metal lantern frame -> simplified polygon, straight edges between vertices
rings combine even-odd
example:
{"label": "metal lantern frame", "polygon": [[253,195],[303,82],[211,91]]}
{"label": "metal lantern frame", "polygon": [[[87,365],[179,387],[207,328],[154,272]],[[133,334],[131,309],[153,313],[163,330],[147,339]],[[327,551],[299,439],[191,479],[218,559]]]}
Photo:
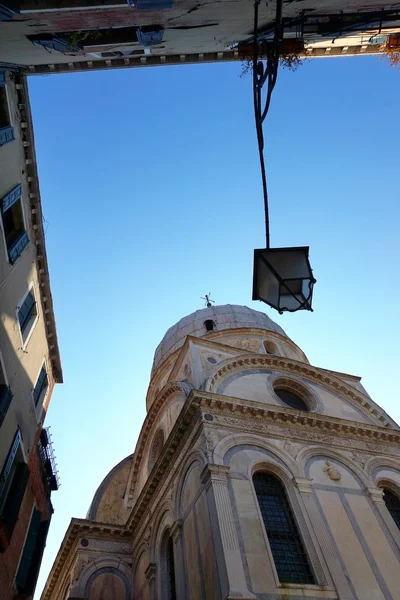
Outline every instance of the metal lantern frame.
{"label": "metal lantern frame", "polygon": [[[313,276],[309,258],[309,247],[285,248],[270,248],[270,241],[268,197],[264,157],[264,147],[263,124],[269,109],[273,90],[276,84],[278,74],[280,45],[283,39],[282,0],[276,0],[276,11],[273,41],[263,43],[263,51],[266,55],[265,65],[258,57],[259,46],[258,35],[258,12],[260,0],[255,0],[254,5],[253,70],[253,94],[255,121],[261,171],[265,214],[266,248],[254,251],[253,300],[260,300],[279,311],[280,315],[284,312],[294,312],[298,310],[312,310],[313,285],[317,282]],[[275,261],[275,265],[265,257],[277,255],[279,252],[284,258],[280,261]],[[297,293],[289,283],[301,282],[301,291]],[[260,260],[268,272],[264,272],[264,281],[261,281]],[[267,90],[265,103],[262,102],[262,90],[265,83]],[[284,302],[283,297],[291,299],[292,306]],[[307,285],[308,280],[308,288],[304,290],[303,284]],[[285,264],[285,252],[288,259]],[[292,276],[288,277],[288,272],[292,272]],[[279,262],[280,272],[276,267]]]}
{"label": "metal lantern frame", "polygon": [[[295,312],[298,310],[313,310],[311,306],[312,302],[313,287],[316,282],[312,270],[309,259],[309,247],[298,247],[258,249],[254,250],[253,300],[260,300],[277,310],[281,315],[285,312]],[[293,277],[284,276],[279,272],[268,258],[284,258],[286,254],[290,255],[297,254],[298,259],[303,262],[302,269],[302,273],[297,272],[297,275]],[[271,280],[275,285],[275,291],[267,283],[262,281],[260,270],[260,262],[270,272]],[[301,291],[297,292],[293,291],[293,282],[301,286]],[[289,301],[295,305],[292,307],[288,307]],[[277,300],[273,302],[273,295],[277,296]],[[262,290],[263,285],[266,287]]]}

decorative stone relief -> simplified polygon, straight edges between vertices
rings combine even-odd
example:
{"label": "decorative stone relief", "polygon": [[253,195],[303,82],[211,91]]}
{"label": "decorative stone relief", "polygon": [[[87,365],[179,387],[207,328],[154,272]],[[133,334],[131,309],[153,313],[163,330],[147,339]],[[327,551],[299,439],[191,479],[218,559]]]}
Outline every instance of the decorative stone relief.
{"label": "decorative stone relief", "polygon": [[219,440],[218,436],[214,428],[205,427],[202,436],[205,445],[205,449],[208,461],[212,463],[213,452]]}
{"label": "decorative stone relief", "polygon": [[246,350],[255,353],[259,353],[261,350],[260,342],[255,339],[241,339],[237,339],[224,341],[224,344],[229,346]]}
{"label": "decorative stone relief", "polygon": [[270,422],[265,422],[258,420],[243,417],[243,418],[228,417],[213,410],[214,422],[217,427],[224,427],[252,433],[261,433],[273,437],[296,439],[309,442],[334,445],[342,450],[344,446],[357,451],[365,451],[389,456],[400,457],[400,449],[392,445],[380,444],[368,442],[359,439],[342,436],[339,432],[332,431],[332,433],[320,434],[306,428],[293,426],[289,427],[287,423],[282,422],[282,426],[274,425]]}
{"label": "decorative stone relief", "polygon": [[341,477],[341,475],[339,471],[334,467],[333,467],[329,461],[324,462],[326,465],[323,470],[328,476],[331,480],[336,481],[340,481]]}

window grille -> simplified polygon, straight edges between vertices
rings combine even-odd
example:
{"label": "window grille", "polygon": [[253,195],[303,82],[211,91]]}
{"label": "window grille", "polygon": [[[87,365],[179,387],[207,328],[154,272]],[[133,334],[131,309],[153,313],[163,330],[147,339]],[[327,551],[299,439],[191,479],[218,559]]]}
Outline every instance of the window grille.
{"label": "window grille", "polygon": [[252,477],[264,524],[278,576],[281,583],[306,584],[315,584],[315,580],[290,506],[283,485],[277,477],[268,473],[257,473]]}

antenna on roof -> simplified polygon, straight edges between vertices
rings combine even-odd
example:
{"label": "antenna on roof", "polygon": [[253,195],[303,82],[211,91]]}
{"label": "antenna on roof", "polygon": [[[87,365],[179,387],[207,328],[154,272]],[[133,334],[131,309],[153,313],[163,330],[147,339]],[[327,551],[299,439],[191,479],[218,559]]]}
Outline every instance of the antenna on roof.
{"label": "antenna on roof", "polygon": [[215,303],[215,301],[210,299],[211,293],[210,293],[207,295],[206,293],[205,297],[201,297],[201,299],[205,300],[207,308],[211,308],[213,303]]}

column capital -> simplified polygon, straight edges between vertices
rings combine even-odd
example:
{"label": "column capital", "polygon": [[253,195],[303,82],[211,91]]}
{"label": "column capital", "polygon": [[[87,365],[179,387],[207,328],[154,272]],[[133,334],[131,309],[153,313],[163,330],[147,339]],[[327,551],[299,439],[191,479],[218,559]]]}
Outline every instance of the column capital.
{"label": "column capital", "polygon": [[150,562],[147,567],[145,571],[145,575],[148,581],[150,581],[155,578],[156,574],[156,563],[152,563]]}
{"label": "column capital", "polygon": [[175,544],[182,534],[183,521],[181,520],[176,520],[173,524],[170,530],[170,534],[174,542],[175,542]]}
{"label": "column capital", "polygon": [[201,474],[201,479],[202,483],[207,484],[214,482],[222,482],[227,483],[228,479],[228,475],[230,467],[224,465],[214,464],[208,463],[204,468]]}
{"label": "column capital", "polygon": [[300,493],[306,493],[311,494],[312,492],[312,484],[313,478],[297,477],[294,480]]}
{"label": "column capital", "polygon": [[377,503],[384,503],[384,493],[383,489],[374,487],[376,488],[366,488],[368,489],[368,493],[372,500]]}

